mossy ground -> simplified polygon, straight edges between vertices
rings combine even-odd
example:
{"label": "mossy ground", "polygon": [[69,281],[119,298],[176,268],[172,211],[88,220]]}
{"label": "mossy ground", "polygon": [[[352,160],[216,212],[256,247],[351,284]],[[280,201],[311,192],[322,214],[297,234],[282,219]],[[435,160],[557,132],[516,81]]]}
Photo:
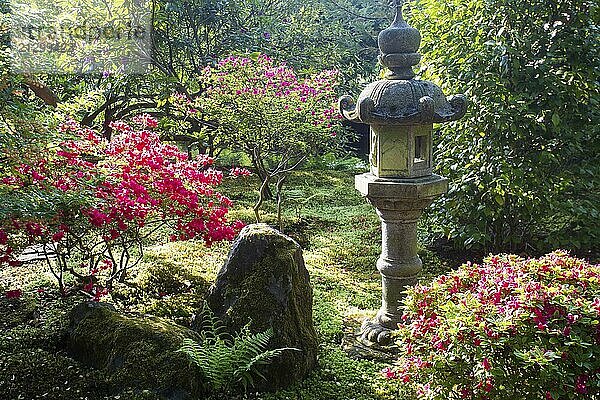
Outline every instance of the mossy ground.
{"label": "mossy ground", "polygon": [[[267,400],[308,399],[312,400],[389,399],[398,398],[397,389],[377,373],[388,364],[350,358],[340,347],[344,332],[343,320],[361,314],[374,314],[380,302],[380,278],[374,266],[380,250],[380,222],[373,208],[354,190],[353,171],[302,171],[293,175],[287,184],[284,218],[284,231],[303,246],[306,265],[309,270],[314,291],[314,320],[320,340],[319,367],[304,381],[280,392],[247,396]],[[0,334],[0,393],[10,399],[103,399],[107,398],[132,399],[154,398],[150,393],[127,391],[114,395],[107,391],[106,378],[101,372],[82,365],[68,357],[61,346],[66,314],[79,299],[75,296],[63,300],[57,296],[51,279],[46,273],[43,265],[29,264],[21,267],[0,269],[0,287],[6,289],[20,288],[25,291],[22,300],[0,300],[0,315],[3,325]],[[159,243],[147,252],[144,262],[132,277],[135,287],[117,287],[112,294],[112,299],[120,309],[170,318],[184,325],[189,324],[194,310],[201,309],[204,295],[229,251],[229,244],[218,244],[206,249],[200,242]],[[252,223],[254,218],[252,207],[255,200],[257,182],[251,178],[227,178],[221,190],[235,202],[230,217]],[[452,261],[442,261],[429,250],[421,249],[420,254],[424,262],[423,280],[451,268]],[[276,226],[275,203],[267,202],[262,213],[263,221]],[[222,394],[217,394],[214,399],[228,398]]]}

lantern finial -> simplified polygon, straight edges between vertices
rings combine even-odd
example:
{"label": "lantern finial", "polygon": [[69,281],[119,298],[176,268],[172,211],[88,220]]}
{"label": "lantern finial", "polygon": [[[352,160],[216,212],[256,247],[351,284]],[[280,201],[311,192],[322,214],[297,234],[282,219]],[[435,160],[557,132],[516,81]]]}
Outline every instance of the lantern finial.
{"label": "lantern finial", "polygon": [[403,0],[395,0],[389,4],[395,8],[395,17],[391,25],[380,33],[378,37],[378,43],[380,51],[379,62],[390,70],[386,75],[386,79],[411,79],[415,76],[412,67],[418,64],[421,58],[420,54],[417,52],[420,46],[421,36],[418,30],[410,26],[404,19],[402,14]]}

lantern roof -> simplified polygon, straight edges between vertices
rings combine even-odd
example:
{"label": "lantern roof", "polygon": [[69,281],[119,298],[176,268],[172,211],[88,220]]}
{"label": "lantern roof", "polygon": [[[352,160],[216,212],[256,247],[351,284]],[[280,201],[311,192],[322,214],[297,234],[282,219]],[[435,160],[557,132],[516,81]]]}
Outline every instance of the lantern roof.
{"label": "lantern roof", "polygon": [[413,67],[419,63],[421,56],[417,51],[420,45],[421,37],[419,31],[407,24],[402,15],[403,0],[394,0],[394,5],[396,12],[394,20],[390,26],[381,32],[378,37],[378,43],[380,51],[379,60],[381,64],[388,68],[385,78],[367,85],[355,102],[352,97],[347,95],[340,98],[339,103],[339,111],[348,120],[369,124],[390,125],[403,125],[441,123],[459,119],[466,113],[467,103],[465,95],[457,95],[446,98],[441,89],[432,82],[414,79]]}

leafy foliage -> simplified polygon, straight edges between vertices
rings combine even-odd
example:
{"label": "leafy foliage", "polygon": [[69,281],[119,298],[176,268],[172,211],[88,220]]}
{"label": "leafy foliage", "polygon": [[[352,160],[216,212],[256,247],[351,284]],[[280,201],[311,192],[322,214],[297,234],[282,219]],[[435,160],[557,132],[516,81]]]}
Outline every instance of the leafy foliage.
{"label": "leafy foliage", "polygon": [[[335,2],[320,0],[275,2],[270,0],[171,0],[153,2],[152,51],[146,54],[152,66],[146,75],[127,75],[94,73],[83,76],[53,76],[51,84],[60,92],[65,107],[73,109],[68,115],[82,114],[79,120],[85,125],[102,124],[103,135],[109,139],[111,133],[110,122],[122,120],[145,111],[165,119],[164,126],[173,124],[168,98],[173,91],[184,94],[189,98],[195,98],[202,90],[196,78],[206,65],[214,65],[229,54],[245,54],[260,52],[271,54],[278,59],[287,60],[294,68],[305,73],[335,68],[341,71],[342,83],[348,86],[357,86],[361,78],[370,75],[375,68],[377,54],[376,35],[385,22],[383,1],[373,0],[366,2],[354,0],[339,0]],[[185,142],[187,135],[196,137],[203,126],[188,125],[185,131],[169,131],[170,137]],[[95,101],[88,98],[92,93]]]}
{"label": "leafy foliage", "polygon": [[408,290],[402,324],[399,331],[399,345],[403,351],[395,370],[385,369],[386,377],[399,379],[414,391],[409,398],[446,399],[455,398],[478,399],[570,399],[595,398],[600,392],[600,265],[592,265],[583,260],[574,258],[560,250],[537,259],[525,259],[509,255],[487,257],[481,265],[468,263],[455,272],[440,277],[429,285],[419,285]]}
{"label": "leafy foliage", "polygon": [[265,332],[252,334],[247,324],[240,332],[233,336],[228,333],[220,320],[216,318],[205,302],[204,308],[201,314],[202,322],[201,338],[199,342],[189,339],[185,339],[180,351],[186,354],[208,380],[212,390],[217,391],[221,390],[232,391],[237,384],[241,383],[245,390],[250,386],[254,385],[255,376],[264,378],[257,369],[258,366],[267,364],[286,350],[296,350],[289,348],[267,350],[269,342],[273,336],[272,327]]}
{"label": "leafy foliage", "polygon": [[240,54],[258,51],[271,54],[276,58],[288,60],[294,68],[306,70],[319,70],[344,67],[343,74],[348,82],[372,73],[377,55],[376,36],[386,20],[382,0],[360,1],[341,0],[335,3],[318,0],[290,0],[283,2],[275,2],[268,0],[241,1],[237,0],[176,0],[155,2],[155,45],[154,64],[165,74],[176,78],[183,84],[193,88],[193,80],[202,67],[216,63],[229,54]]}
{"label": "leafy foliage", "polygon": [[[25,88],[25,83],[22,76],[10,74],[0,66],[0,174],[3,176],[29,154],[43,152],[52,141],[56,139],[56,131],[52,128],[54,124],[53,113],[29,92]],[[4,63],[0,54],[0,64]],[[0,195],[3,193],[0,188]]]}
{"label": "leafy foliage", "polygon": [[437,143],[438,172],[450,178],[451,186],[448,195],[438,202],[433,220],[446,236],[467,247],[490,249],[520,250],[533,247],[539,251],[558,246],[585,249],[595,248],[600,241],[600,194],[598,190],[600,171],[600,111],[600,56],[598,19],[600,12],[597,1],[569,0],[551,4],[542,0],[515,2],[511,0],[455,0],[449,1],[419,0],[412,11],[412,22],[423,34],[423,76],[442,84],[447,93],[465,92],[470,102],[468,115],[459,122],[440,128]]}

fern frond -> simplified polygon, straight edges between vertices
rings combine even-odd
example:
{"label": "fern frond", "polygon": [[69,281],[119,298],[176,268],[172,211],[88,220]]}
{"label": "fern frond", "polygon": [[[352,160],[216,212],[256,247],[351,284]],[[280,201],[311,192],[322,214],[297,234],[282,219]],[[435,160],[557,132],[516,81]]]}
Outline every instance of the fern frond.
{"label": "fern frond", "polygon": [[229,390],[240,382],[246,391],[249,386],[254,386],[254,376],[266,379],[256,368],[256,366],[269,364],[274,358],[279,357],[285,350],[296,351],[301,350],[293,348],[284,348],[267,350],[274,333],[272,328],[260,333],[251,334],[249,324],[245,325],[238,334],[233,336],[229,334],[221,321],[213,315],[206,301],[200,315],[202,319],[199,343],[189,339],[184,339],[181,347],[178,351],[186,354],[191,362],[197,366],[210,385],[213,390]]}

